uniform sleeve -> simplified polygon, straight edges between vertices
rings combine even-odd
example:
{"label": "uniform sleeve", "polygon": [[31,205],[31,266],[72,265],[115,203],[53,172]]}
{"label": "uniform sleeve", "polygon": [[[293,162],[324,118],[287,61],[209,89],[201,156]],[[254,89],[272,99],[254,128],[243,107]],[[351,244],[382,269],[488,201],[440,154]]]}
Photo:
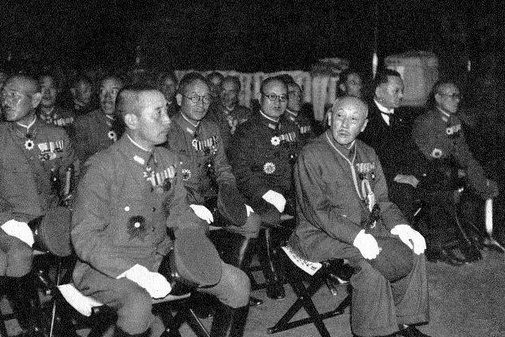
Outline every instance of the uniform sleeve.
{"label": "uniform sleeve", "polygon": [[216,172],[216,179],[218,185],[224,184],[228,184],[235,185],[236,183],[235,177],[232,172],[231,167],[226,156],[224,148],[224,144],[222,140],[221,136],[218,137],[217,151],[214,157],[214,164]]}
{"label": "uniform sleeve", "polygon": [[252,171],[251,154],[255,152],[253,148],[255,145],[254,141],[248,136],[246,130],[243,128],[239,127],[232,138],[232,143],[230,147],[230,159],[237,182],[237,186],[243,195],[249,198],[260,198],[270,189],[259,175]]}
{"label": "uniform sleeve", "polygon": [[171,195],[166,201],[164,206],[169,215],[167,219],[167,227],[173,228],[176,238],[178,229],[191,227],[196,228],[201,228],[206,231],[208,227],[207,223],[198,217],[189,206],[187,199],[187,191],[182,180],[182,169],[178,164],[176,176],[173,182],[173,186]]}
{"label": "uniform sleeve", "polygon": [[315,227],[325,232],[331,237],[344,242],[351,244],[361,229],[359,225],[351,221],[342,214],[338,207],[336,207],[328,197],[331,193],[326,189],[330,188],[322,179],[321,165],[320,164],[322,156],[317,152],[311,152],[305,149],[299,157],[296,165],[294,174],[296,187],[298,205],[305,218]]}
{"label": "uniform sleeve", "polygon": [[475,190],[482,198],[487,198],[487,196],[490,192],[489,187],[487,184],[487,179],[483,168],[477,160],[473,156],[468,146],[462,129],[461,134],[458,139],[456,145],[456,151],[455,155],[458,161],[461,165],[467,169],[467,174],[470,184]]}
{"label": "uniform sleeve", "polygon": [[115,278],[125,271],[134,266],[135,263],[125,258],[124,254],[110,243],[110,239],[106,232],[107,228],[111,222],[109,213],[111,207],[111,186],[114,180],[113,165],[107,166],[97,160],[91,160],[86,173],[79,185],[77,197],[73,212],[71,238],[77,256],[97,270],[111,277]]}

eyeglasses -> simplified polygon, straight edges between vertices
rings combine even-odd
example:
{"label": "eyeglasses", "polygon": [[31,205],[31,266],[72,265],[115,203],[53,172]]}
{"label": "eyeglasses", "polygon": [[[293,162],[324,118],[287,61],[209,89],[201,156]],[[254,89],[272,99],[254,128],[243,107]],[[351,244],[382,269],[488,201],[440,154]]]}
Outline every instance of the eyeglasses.
{"label": "eyeglasses", "polygon": [[463,97],[463,95],[459,93],[448,94],[442,93],[438,93],[439,95],[444,96],[450,97],[450,98],[454,100],[456,99],[460,99],[460,101]]}
{"label": "eyeglasses", "polygon": [[212,96],[208,95],[201,96],[196,94],[195,94],[191,96],[187,96],[183,94],[180,94],[184,97],[196,104],[197,103],[201,101],[203,101],[204,104],[208,104],[211,103],[212,99]]}
{"label": "eyeglasses", "polygon": [[267,97],[269,101],[275,102],[278,98],[280,102],[285,102],[288,100],[288,96],[286,95],[278,95],[274,93],[267,94],[261,93],[263,96]]}

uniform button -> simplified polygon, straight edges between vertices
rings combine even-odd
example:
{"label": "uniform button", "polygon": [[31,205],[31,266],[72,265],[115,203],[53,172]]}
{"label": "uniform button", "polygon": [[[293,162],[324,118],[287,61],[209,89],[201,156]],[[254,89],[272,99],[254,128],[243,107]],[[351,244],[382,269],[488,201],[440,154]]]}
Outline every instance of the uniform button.
{"label": "uniform button", "polygon": [[141,224],[140,222],[135,222],[134,225],[135,228],[140,228]]}
{"label": "uniform button", "polygon": [[127,212],[131,209],[129,208],[131,207],[127,206],[123,209]]}

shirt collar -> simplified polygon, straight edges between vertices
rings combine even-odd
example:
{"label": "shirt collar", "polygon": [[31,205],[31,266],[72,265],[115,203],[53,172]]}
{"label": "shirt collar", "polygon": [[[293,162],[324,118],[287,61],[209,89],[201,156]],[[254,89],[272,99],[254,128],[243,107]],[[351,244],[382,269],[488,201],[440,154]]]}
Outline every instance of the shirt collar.
{"label": "shirt collar", "polygon": [[381,112],[382,113],[390,114],[394,114],[394,109],[389,109],[380,104],[375,98],[374,101],[377,107]]}

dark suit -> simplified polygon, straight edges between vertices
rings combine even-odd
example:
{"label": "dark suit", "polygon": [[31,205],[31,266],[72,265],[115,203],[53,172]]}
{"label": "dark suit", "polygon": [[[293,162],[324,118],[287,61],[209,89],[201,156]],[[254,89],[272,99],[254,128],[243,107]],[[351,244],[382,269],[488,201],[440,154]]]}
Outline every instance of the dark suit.
{"label": "dark suit", "polygon": [[429,175],[430,169],[430,164],[416,146],[411,137],[410,127],[407,124],[400,108],[390,118],[390,125],[388,125],[382,117],[381,112],[373,100],[369,104],[368,124],[364,132],[360,134],[359,138],[372,147],[376,152],[382,164],[384,173],[389,191],[389,199],[398,205],[409,221],[412,221],[414,211],[413,207],[416,191],[414,187],[408,184],[394,182],[394,179],[398,174],[415,176],[420,182]]}

